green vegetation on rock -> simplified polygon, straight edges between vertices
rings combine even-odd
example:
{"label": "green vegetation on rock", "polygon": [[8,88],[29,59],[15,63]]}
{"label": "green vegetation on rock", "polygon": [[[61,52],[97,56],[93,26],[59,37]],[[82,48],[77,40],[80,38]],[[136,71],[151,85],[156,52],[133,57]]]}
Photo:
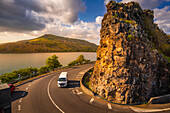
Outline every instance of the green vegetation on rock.
{"label": "green vegetation on rock", "polygon": [[42,36],[41,37],[30,40],[21,41],[17,42],[10,43],[0,44],[0,53],[35,53],[52,52],[95,52],[97,48],[97,45],[94,44],[87,41],[81,40],[79,39],[75,39],[63,37],[57,36],[51,34],[47,34]]}

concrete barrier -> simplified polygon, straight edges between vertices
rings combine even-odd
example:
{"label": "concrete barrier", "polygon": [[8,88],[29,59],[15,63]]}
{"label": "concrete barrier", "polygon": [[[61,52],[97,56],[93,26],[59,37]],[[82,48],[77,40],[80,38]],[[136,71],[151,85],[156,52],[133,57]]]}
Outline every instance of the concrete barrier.
{"label": "concrete barrier", "polygon": [[85,93],[89,95],[94,96],[94,93],[90,90],[84,86],[83,81],[85,75],[86,77],[86,74],[89,70],[93,68],[94,67],[91,67],[81,72],[82,73],[82,77],[80,81],[80,85],[82,89]]}
{"label": "concrete barrier", "polygon": [[156,97],[149,98],[151,99],[149,101],[148,104],[161,104],[170,103],[170,94],[165,95]]}

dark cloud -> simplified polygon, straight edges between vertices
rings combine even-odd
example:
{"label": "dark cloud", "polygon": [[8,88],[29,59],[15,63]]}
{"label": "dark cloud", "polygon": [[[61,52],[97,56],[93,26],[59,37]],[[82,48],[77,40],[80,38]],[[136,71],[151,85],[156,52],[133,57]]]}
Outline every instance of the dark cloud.
{"label": "dark cloud", "polygon": [[83,1],[82,3],[82,0],[38,0],[0,0],[0,32],[8,31],[12,31],[16,32],[40,30],[44,29],[46,26],[46,24],[56,19],[68,23],[73,23],[78,20],[78,12],[81,11],[85,10],[86,6],[85,8]]}
{"label": "dark cloud", "polygon": [[6,31],[27,31],[40,30],[44,28],[45,28],[45,24],[43,22],[44,22],[46,21],[42,19],[44,18],[41,19],[43,20],[42,23],[36,21],[33,18],[26,16],[26,10],[28,10],[27,8],[22,5],[16,4],[18,3],[14,1],[14,2],[9,3],[8,1],[2,0],[0,2],[0,30],[1,32]]}

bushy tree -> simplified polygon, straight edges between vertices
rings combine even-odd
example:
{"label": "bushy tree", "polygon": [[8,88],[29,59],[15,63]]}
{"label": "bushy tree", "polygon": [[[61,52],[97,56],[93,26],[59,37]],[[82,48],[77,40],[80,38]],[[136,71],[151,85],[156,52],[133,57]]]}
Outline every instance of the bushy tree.
{"label": "bushy tree", "polygon": [[82,64],[85,60],[84,56],[83,55],[79,55],[76,60],[79,64]]}
{"label": "bushy tree", "polygon": [[46,60],[46,65],[50,70],[54,70],[54,69],[62,66],[58,60],[58,57],[55,55],[53,55]]}

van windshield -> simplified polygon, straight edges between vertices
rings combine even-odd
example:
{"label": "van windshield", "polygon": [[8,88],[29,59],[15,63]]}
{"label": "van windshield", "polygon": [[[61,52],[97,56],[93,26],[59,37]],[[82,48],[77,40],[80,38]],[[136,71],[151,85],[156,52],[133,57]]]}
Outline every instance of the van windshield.
{"label": "van windshield", "polygon": [[58,81],[66,81],[66,78],[59,78]]}

